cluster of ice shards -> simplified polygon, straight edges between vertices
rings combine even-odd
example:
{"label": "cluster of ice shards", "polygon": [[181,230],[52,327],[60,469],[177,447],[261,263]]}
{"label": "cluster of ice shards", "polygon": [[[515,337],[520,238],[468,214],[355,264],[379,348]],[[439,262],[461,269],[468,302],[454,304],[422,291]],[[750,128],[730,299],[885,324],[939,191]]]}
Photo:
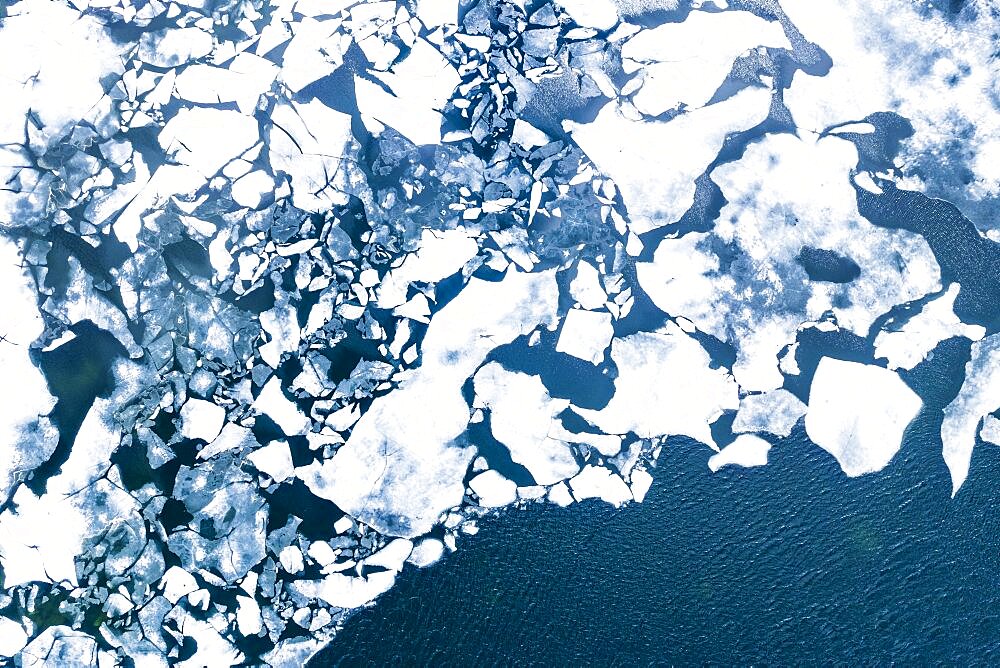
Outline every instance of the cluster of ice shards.
{"label": "cluster of ice shards", "polygon": [[[955,492],[965,479],[976,440],[1000,443],[997,394],[1000,247],[953,206],[926,196],[945,194],[970,216],[992,211],[998,196],[996,98],[970,101],[997,72],[984,26],[997,26],[996,9],[968,2],[960,14],[904,1],[725,0],[645,3],[622,0],[223,0],[213,3],[152,0],[21,0],[0,5],[0,275],[4,284],[0,429],[0,654],[20,665],[300,665],[335,634],[351,612],[388,591],[403,568],[433,565],[494,509],[534,502],[642,502],[662,447],[705,447],[708,468],[763,466],[798,428],[853,476],[882,469],[900,449],[908,425],[921,411],[938,419]],[[955,360],[966,381],[940,406],[920,379],[944,376],[939,359]]]}

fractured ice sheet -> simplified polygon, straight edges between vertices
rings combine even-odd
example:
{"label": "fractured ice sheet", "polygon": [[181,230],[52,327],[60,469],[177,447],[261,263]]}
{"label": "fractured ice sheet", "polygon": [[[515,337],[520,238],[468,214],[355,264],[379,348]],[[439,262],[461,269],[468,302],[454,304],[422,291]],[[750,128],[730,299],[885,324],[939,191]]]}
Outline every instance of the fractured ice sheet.
{"label": "fractured ice sheet", "polygon": [[942,450],[956,492],[967,476],[976,441],[998,442],[995,347],[1000,332],[999,125],[995,8],[976,0],[951,13],[904,2],[544,0],[529,6],[504,0],[312,0],[193,4],[20,0],[0,4],[0,276],[3,280],[0,493],[0,654],[18,665],[303,665],[359,608],[373,603],[405,569],[431,566],[456,549],[482,516],[531,503],[636,503],[652,492],[659,453],[681,435],[702,442],[708,467],[760,466],[800,428],[852,477],[888,466],[915,414],[938,417],[927,377],[965,379],[942,413]]}

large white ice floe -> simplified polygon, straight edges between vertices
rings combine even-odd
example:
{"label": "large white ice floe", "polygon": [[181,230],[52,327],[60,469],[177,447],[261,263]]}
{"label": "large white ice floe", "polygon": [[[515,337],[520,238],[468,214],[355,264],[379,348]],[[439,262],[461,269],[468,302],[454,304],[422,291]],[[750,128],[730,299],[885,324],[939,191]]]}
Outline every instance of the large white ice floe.
{"label": "large white ice floe", "polygon": [[551,271],[528,274],[511,268],[501,282],[490,282],[473,278],[462,292],[433,317],[423,343],[421,365],[398,388],[376,401],[355,426],[348,441],[332,458],[301,473],[313,493],[329,499],[354,516],[390,535],[415,536],[428,532],[441,513],[460,503],[464,492],[463,478],[476,450],[460,442],[470,417],[469,407],[461,393],[462,385],[493,349],[541,326],[553,326],[557,312],[555,276]]}
{"label": "large white ice floe", "polygon": [[1000,408],[1000,334],[995,334],[972,344],[971,357],[965,368],[965,378],[958,394],[944,410],[944,418],[941,428],[944,460],[950,471],[954,496],[967,478],[979,423],[984,417]]}
{"label": "large white ice floe", "polygon": [[0,405],[4,406],[0,418],[0,498],[6,499],[16,476],[42,463],[55,449],[59,434],[47,416],[57,402],[50,393],[45,378],[31,360],[30,347],[44,330],[44,323],[38,309],[33,284],[28,273],[22,268],[17,246],[7,238],[0,238],[0,282],[4,287],[3,311],[0,317],[0,364],[5,371],[0,382]]}
{"label": "large white ice floe", "polygon": [[879,471],[887,465],[899,450],[905,430],[921,409],[923,401],[893,372],[878,366],[824,357],[819,362],[811,385],[805,423],[806,433],[812,441],[835,457],[845,474],[852,477]]}
{"label": "large white ice floe", "polygon": [[711,369],[709,355],[700,344],[673,324],[658,332],[642,332],[612,341],[611,357],[620,372],[615,381],[615,393],[607,405],[600,410],[576,408],[576,412],[609,435],[633,433],[644,438],[672,435],[685,435],[717,448],[709,427],[725,410],[738,408],[737,385],[725,369]]}
{"label": "large white ice floe", "polygon": [[[818,76],[797,72],[783,97],[798,127],[818,132],[833,125],[860,120],[875,112],[893,111],[905,117],[914,126],[914,136],[904,143],[896,164],[908,172],[920,174],[906,178],[907,186],[954,198],[959,206],[992,200],[1000,191],[1000,119],[992,104],[981,104],[983,90],[996,94],[998,81],[994,42],[990,31],[970,30],[944,12],[928,11],[905,0],[888,0],[879,4],[858,0],[822,4],[811,0],[782,0],[781,6],[805,38],[819,44],[833,61],[830,71]],[[961,135],[962,160],[951,157],[953,137]],[[976,223],[993,229],[997,225],[985,216]],[[957,168],[969,170],[970,176],[957,177]],[[979,10],[987,21],[989,2]]]}

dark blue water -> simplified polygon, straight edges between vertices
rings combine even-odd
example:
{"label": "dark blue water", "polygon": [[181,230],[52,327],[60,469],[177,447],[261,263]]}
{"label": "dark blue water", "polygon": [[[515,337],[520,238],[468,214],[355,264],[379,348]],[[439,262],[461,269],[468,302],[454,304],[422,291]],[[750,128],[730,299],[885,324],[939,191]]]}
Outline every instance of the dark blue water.
{"label": "dark blue water", "polygon": [[480,534],[462,540],[459,551],[429,570],[407,570],[376,607],[359,613],[312,665],[644,664],[756,663],[760,664],[930,662],[991,664],[1000,661],[1000,521],[997,515],[1000,448],[978,445],[968,482],[954,500],[935,434],[941,419],[925,413],[910,427],[902,450],[884,472],[848,480],[830,456],[808,442],[800,430],[771,450],[771,464],[760,469],[725,469],[712,476],[705,467],[706,447],[681,439],[673,442],[660,459],[656,480],[644,504],[617,509],[591,501],[563,509],[545,505],[510,511],[483,523]]}

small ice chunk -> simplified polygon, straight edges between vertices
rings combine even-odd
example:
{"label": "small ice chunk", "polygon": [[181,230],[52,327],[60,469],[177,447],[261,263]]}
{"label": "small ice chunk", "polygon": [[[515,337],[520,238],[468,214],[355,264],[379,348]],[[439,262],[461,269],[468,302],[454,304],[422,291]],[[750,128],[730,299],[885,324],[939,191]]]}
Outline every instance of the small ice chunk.
{"label": "small ice chunk", "polygon": [[257,411],[269,417],[289,436],[305,434],[309,430],[310,422],[309,418],[302,413],[298,406],[288,399],[282,391],[280,379],[275,375],[268,380],[253,405]]}
{"label": "small ice chunk", "polygon": [[502,507],[514,503],[517,498],[517,491],[515,483],[504,477],[495,470],[489,470],[472,478],[469,484],[472,491],[476,493],[480,500],[480,504],[486,507]]}
{"label": "small ice chunk", "polygon": [[374,566],[380,567],[396,571],[402,570],[403,565],[413,550],[413,542],[407,539],[399,538],[391,541],[381,549],[362,561],[363,565],[367,567]]}
{"label": "small ice chunk", "polygon": [[569,488],[565,482],[561,482],[551,487],[548,494],[549,501],[563,507],[568,506],[574,502],[573,496],[571,494]]}
{"label": "small ice chunk", "polygon": [[941,341],[954,336],[963,336],[973,341],[981,340],[986,332],[984,327],[976,325],[965,325],[955,314],[953,308],[960,289],[959,283],[952,283],[942,295],[926,303],[918,314],[906,321],[898,331],[882,331],[875,337],[875,357],[888,360],[888,368],[893,369],[899,368],[911,369],[925,359],[930,351],[934,349]]}
{"label": "small ice chunk", "polygon": [[348,516],[345,515],[339,519],[334,524],[334,529],[335,533],[340,534],[346,533],[348,531],[353,528],[354,524],[353,520]]}
{"label": "small ice chunk", "polygon": [[652,475],[643,469],[637,469],[632,472],[630,487],[634,501],[642,503],[651,486],[653,481]]}
{"label": "small ice chunk", "polygon": [[237,607],[236,617],[237,625],[241,634],[245,636],[251,636],[255,635],[261,631],[263,624],[259,604],[251,597],[241,595],[237,597]]}
{"label": "small ice chunk", "polygon": [[1000,445],[1000,420],[991,415],[987,415],[984,419],[980,432],[980,438],[984,441],[996,445]]}
{"label": "small ice chunk", "polygon": [[601,363],[604,359],[607,348],[614,334],[610,313],[571,309],[566,315],[555,350],[595,364]]}
{"label": "small ice chunk", "polygon": [[895,373],[881,367],[825,357],[820,361],[811,385],[805,427],[810,440],[834,456],[846,475],[853,477],[882,470],[899,450],[905,429],[922,408],[922,401]]}
{"label": "small ice chunk", "polygon": [[978,426],[983,418],[1000,407],[1000,334],[995,334],[973,344],[970,359],[965,368],[965,379],[958,394],[944,410],[944,418],[941,428],[944,460],[950,471],[953,484],[952,496],[956,493],[967,477]]}
{"label": "small ice chunk", "polygon": [[708,467],[714,473],[724,466],[733,465],[744,467],[766,466],[768,453],[772,445],[760,437],[747,434],[739,435],[731,444],[726,446],[718,453],[709,458]]}
{"label": "small ice chunk", "polygon": [[444,546],[442,542],[433,538],[427,538],[417,543],[414,547],[408,559],[408,561],[419,568],[423,568],[431,565],[439,561],[442,557],[444,553]]}
{"label": "small ice chunk", "polygon": [[196,580],[189,572],[178,566],[171,566],[164,574],[161,579],[161,585],[163,589],[163,595],[170,603],[175,604],[184,596],[192,592],[196,591],[199,587]]}
{"label": "small ice chunk", "polygon": [[777,389],[759,394],[748,395],[741,400],[732,427],[733,433],[754,432],[764,432],[784,437],[788,436],[797,422],[806,412],[806,405],[785,389]]}
{"label": "small ice chunk", "polygon": [[598,271],[593,265],[582,260],[578,263],[576,276],[570,283],[570,295],[585,309],[591,310],[603,307],[607,301],[607,295],[601,286]]}
{"label": "small ice chunk", "polygon": [[292,574],[297,573],[303,570],[304,566],[303,556],[301,550],[296,546],[290,545],[283,548],[279,554],[279,560],[283,569],[287,572]]}
{"label": "small ice chunk", "polygon": [[209,401],[193,398],[189,398],[179,411],[182,422],[180,433],[184,438],[193,439],[201,439],[208,443],[212,442],[219,435],[225,421],[226,413],[224,408]]}
{"label": "small ice chunk", "polygon": [[252,452],[247,458],[258,470],[268,475],[276,482],[280,483],[293,474],[294,467],[289,444],[283,440],[273,441],[267,445]]}
{"label": "small ice chunk", "polygon": [[226,451],[241,447],[244,443],[253,438],[251,430],[238,424],[230,422],[224,426],[218,436],[201,450],[197,454],[199,459],[208,459]]}
{"label": "small ice chunk", "polygon": [[307,551],[309,556],[318,564],[324,567],[335,561],[337,556],[331,547],[330,544],[324,541],[314,541],[309,546]]}
{"label": "small ice chunk", "polygon": [[578,501],[590,498],[599,498],[608,503],[618,506],[634,499],[632,492],[622,479],[604,466],[586,465],[580,473],[568,482],[574,496]]}

